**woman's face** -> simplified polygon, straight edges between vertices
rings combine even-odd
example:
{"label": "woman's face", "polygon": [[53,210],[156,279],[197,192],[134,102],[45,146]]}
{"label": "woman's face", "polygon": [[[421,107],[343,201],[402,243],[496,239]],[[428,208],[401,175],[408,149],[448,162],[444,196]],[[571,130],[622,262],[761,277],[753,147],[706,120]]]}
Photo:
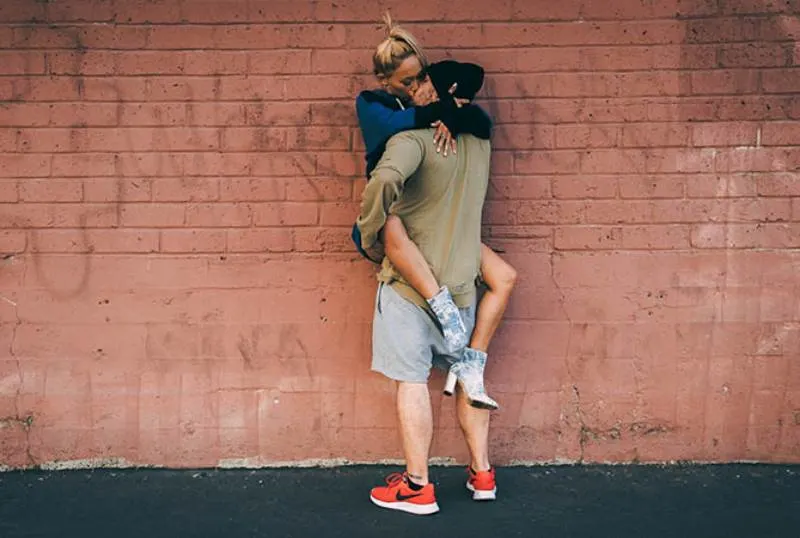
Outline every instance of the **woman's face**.
{"label": "woman's face", "polygon": [[426,75],[418,58],[415,54],[405,59],[398,67],[391,76],[382,78],[382,81],[387,91],[393,95],[400,97],[406,100],[410,100],[418,88],[419,84],[426,79]]}

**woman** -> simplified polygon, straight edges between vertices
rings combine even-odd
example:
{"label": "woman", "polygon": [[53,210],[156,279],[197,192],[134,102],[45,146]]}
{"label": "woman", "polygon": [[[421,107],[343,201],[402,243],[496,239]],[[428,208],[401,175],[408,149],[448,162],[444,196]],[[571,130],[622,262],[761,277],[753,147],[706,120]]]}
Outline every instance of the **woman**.
{"label": "woman", "polygon": [[[415,108],[412,101],[415,96],[418,103],[425,103],[425,96],[416,95],[426,80],[427,58],[410,33],[395,25],[387,14],[385,20],[388,30],[388,37],[379,44],[373,57],[374,72],[383,90],[362,92],[355,102],[365,144],[368,175],[380,159],[388,139],[393,135],[404,130],[428,127],[438,122],[437,149],[447,155],[452,138],[463,132],[488,139],[491,131],[491,121],[481,109],[473,105],[462,106],[466,101],[461,97],[475,95],[483,82],[483,70],[475,65],[469,76],[455,84],[437,100],[430,95],[430,103]],[[484,244],[481,250],[481,275],[488,288],[478,306],[475,328],[469,338],[448,288],[439,286],[426,260],[408,236],[401,219],[390,215],[381,234],[386,257],[413,288],[425,298],[441,325],[446,343],[453,352],[466,346],[463,360],[453,364],[445,389],[446,394],[452,394],[454,378],[459,378],[472,406],[496,410],[498,404],[487,395],[483,386],[483,371],[488,346],[501,320],[516,279],[515,270]],[[353,238],[363,255],[368,256],[360,247],[360,232],[354,226]]]}

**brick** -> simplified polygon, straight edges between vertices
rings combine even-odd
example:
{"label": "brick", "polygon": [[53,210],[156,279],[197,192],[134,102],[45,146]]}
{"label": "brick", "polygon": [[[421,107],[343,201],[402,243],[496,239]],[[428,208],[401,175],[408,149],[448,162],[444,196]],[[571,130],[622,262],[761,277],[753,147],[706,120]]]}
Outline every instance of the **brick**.
{"label": "brick", "polygon": [[256,230],[227,230],[227,241],[228,251],[233,252],[290,252],[293,248],[293,235],[291,230],[283,229],[260,229]]}
{"label": "brick", "polygon": [[0,255],[4,256],[10,253],[20,253],[26,251],[27,238],[25,230],[2,230],[0,233]]}
{"label": "brick", "polygon": [[19,199],[19,181],[15,179],[6,179],[1,181],[0,182],[0,202],[4,203],[13,202],[17,202]]}
{"label": "brick", "polygon": [[118,220],[116,208],[111,204],[45,203],[19,203],[6,206],[0,214],[3,222],[9,223],[13,226],[40,228],[58,227],[63,228],[92,228],[117,226]]}
{"label": "brick", "polygon": [[779,172],[796,170],[800,162],[800,149],[793,147],[786,148],[766,147],[739,147],[726,150],[718,150],[716,157],[716,170],[720,172]]}
{"label": "brick", "polygon": [[110,101],[118,103],[125,101],[143,101],[149,98],[149,81],[144,77],[121,77],[99,76],[85,76],[81,77],[66,77],[76,81],[76,90],[83,101]]}
{"label": "brick", "polygon": [[222,139],[221,148],[226,151],[251,151],[256,152],[271,151],[283,151],[287,150],[287,134],[286,129],[282,128],[260,127],[238,127],[236,128],[225,128],[220,130]]}
{"label": "brick", "polygon": [[691,0],[668,4],[656,2],[645,2],[633,0],[626,0],[615,4],[604,9],[599,5],[588,3],[581,6],[581,15],[587,19],[614,20],[629,20],[656,19],[705,15],[711,15],[716,13],[716,4],[711,0],[703,0],[699,1]]}
{"label": "brick", "polygon": [[135,178],[127,179],[126,178],[88,178],[83,180],[83,200],[86,202],[139,202],[150,201],[152,187],[150,179]]}
{"label": "brick", "polygon": [[783,69],[765,70],[762,73],[762,86],[765,93],[786,93],[793,94],[797,92],[797,88],[800,87],[800,68]]}
{"label": "brick", "polygon": [[640,173],[645,171],[646,158],[650,158],[644,151],[632,149],[621,150],[610,149],[606,150],[602,149],[597,150],[587,151],[582,153],[580,163],[580,169],[582,173]]}
{"label": "brick", "polygon": [[15,177],[48,177],[50,174],[52,157],[48,155],[24,154],[18,154],[6,153],[0,155],[0,177],[6,178]]}
{"label": "brick", "polygon": [[753,121],[793,119],[798,113],[793,108],[793,102],[790,98],[774,96],[754,96],[742,95],[736,98],[719,99],[716,114],[716,118],[720,120],[748,120]]}
{"label": "brick", "polygon": [[[128,81],[137,83],[141,82],[146,84],[145,97],[140,100],[159,101],[209,101],[222,98],[225,87],[225,82],[231,80],[238,80],[236,76],[215,77],[185,76],[178,77],[174,76],[161,75],[148,77],[124,77]],[[128,97],[128,100],[139,100]],[[225,99],[230,99],[226,95]]]}
{"label": "brick", "polygon": [[578,172],[580,160],[579,156],[576,152],[570,151],[547,151],[525,152],[515,152],[514,159],[514,172],[518,174],[570,174]]}
{"label": "brick", "polygon": [[226,251],[226,231],[222,230],[212,230],[206,229],[194,230],[190,229],[178,230],[160,230],[160,251],[170,253],[221,253]]}
{"label": "brick", "polygon": [[[98,126],[110,126],[118,124],[119,110],[124,110],[123,106],[117,104],[107,103],[53,103],[49,105],[49,124],[54,127],[73,127],[77,124],[89,127]],[[28,126],[39,126],[31,124]],[[43,109],[45,105],[40,105]]]}
{"label": "brick", "polygon": [[253,219],[251,207],[247,204],[235,203],[207,203],[205,204],[190,204],[185,207],[185,225],[192,227],[246,227],[251,225]]}
{"label": "brick", "polygon": [[210,153],[148,152],[139,151],[127,153],[117,153],[113,155],[114,159],[115,175],[125,177],[154,177],[181,176],[185,173],[189,175],[203,175],[192,173],[189,168],[190,158],[200,155],[206,155]]}
{"label": "brick", "polygon": [[557,227],[555,231],[555,248],[563,250],[644,250],[684,249],[689,247],[689,239],[690,235],[688,226],[620,226],[616,227],[602,226],[587,226],[579,227],[572,226],[568,227]]}
{"label": "brick", "polygon": [[614,147],[618,145],[620,140],[622,130],[620,127],[612,125],[555,125],[555,147],[560,149],[563,148],[603,148]]}
{"label": "brick", "polygon": [[184,56],[173,52],[155,51],[126,51],[118,54],[116,58],[115,67],[115,73],[122,75],[178,75],[185,74],[185,66],[186,60]]}
{"label": "brick", "polygon": [[709,172],[713,170],[715,154],[714,150],[679,148],[674,149],[657,149],[649,150],[646,156],[646,171],[652,173],[700,173]]}
{"label": "brick", "polygon": [[339,50],[319,49],[315,49],[311,51],[310,64],[309,68],[305,72],[309,72],[323,74],[348,74],[367,75],[371,73],[371,64],[370,59],[371,55],[374,51],[369,49],[357,50],[350,49],[350,54],[346,55],[342,55]]}
{"label": "brick", "polygon": [[[248,72],[252,74],[274,75],[275,74],[306,74],[312,72],[311,65],[312,51],[308,50],[287,50],[273,51],[256,51],[247,53]],[[320,71],[313,71],[316,73],[323,73]],[[238,52],[234,54],[242,55]]]}
{"label": "brick", "polygon": [[704,147],[709,146],[713,147],[726,146],[752,146],[757,143],[759,126],[757,124],[749,123],[715,122],[713,123],[699,123],[691,126],[691,133],[692,145],[696,147]]}
{"label": "brick", "polygon": [[158,248],[158,232],[152,231],[117,229],[119,230],[40,230],[37,235],[35,246],[37,252],[79,253],[86,253],[93,252],[97,253],[148,252],[156,252]]}
{"label": "brick", "polygon": [[759,174],[754,178],[754,182],[757,186],[757,192],[759,196],[766,196],[789,197],[800,196],[800,182],[796,173],[775,173],[773,174]]}
{"label": "brick", "polygon": [[53,101],[74,101],[80,98],[79,90],[80,86],[73,77],[55,76],[30,76],[22,78],[16,79],[12,81],[13,88],[11,100],[20,100],[28,102]]}
{"label": "brick", "polygon": [[244,74],[248,72],[248,57],[240,52],[218,51],[188,51],[182,54],[177,52],[167,53],[178,59],[183,59],[183,68],[180,72],[187,75],[207,76],[211,75]]}
{"label": "brick", "polygon": [[616,77],[619,88],[618,96],[680,96],[689,93],[690,81],[688,74],[677,71],[663,71],[657,72],[647,71],[649,72],[622,73]]}
{"label": "brick", "polygon": [[[545,46],[584,45],[662,44],[681,43],[683,36],[682,22],[674,21],[651,21],[617,22],[595,22],[588,27],[584,22],[570,22],[535,25],[537,32],[531,32],[532,26],[526,23],[498,24],[488,23],[483,25],[479,45],[486,47],[496,47],[505,46],[516,47],[540,45]],[[417,36],[431,47],[430,42],[419,36]]]}
{"label": "brick", "polygon": [[289,179],[286,183],[286,199],[290,201],[340,201],[351,200],[353,195],[353,182],[348,179],[304,177],[306,178]]}
{"label": "brick", "polygon": [[88,25],[80,27],[68,27],[74,34],[74,40],[82,45],[82,48],[94,49],[137,50],[146,48],[149,32],[152,27],[116,25]]}
{"label": "brick", "polygon": [[319,224],[322,226],[345,226],[352,225],[355,221],[359,213],[360,204],[353,202],[347,203],[323,203],[319,205]]}
{"label": "brick", "polygon": [[343,228],[309,228],[298,228],[294,230],[294,243],[293,250],[297,252],[336,252],[353,253],[355,248],[350,238],[351,227]]}
{"label": "brick", "polygon": [[618,178],[619,192],[621,198],[632,199],[683,198],[686,188],[687,177],[683,176],[674,176],[660,174],[656,175],[630,176],[622,176]]}
{"label": "brick", "polygon": [[287,78],[278,76],[243,76],[236,75],[220,77],[218,84],[213,91],[214,95],[218,98],[227,101],[247,101],[280,100],[290,94],[287,90]]}
{"label": "brick", "polygon": [[324,127],[301,127],[289,128],[287,134],[288,151],[317,150],[315,149],[328,150],[351,150],[350,129],[330,126]]}
{"label": "brick", "polygon": [[742,44],[726,44],[720,47],[718,58],[718,66],[724,68],[757,67],[788,67],[792,65],[792,48],[780,43],[744,43]]}
{"label": "brick", "polygon": [[86,129],[19,129],[16,131],[17,147],[18,151],[34,153],[71,152],[86,151],[88,148],[85,142],[86,134]]}
{"label": "brick", "polygon": [[306,76],[298,75],[285,79],[285,96],[290,99],[297,100],[349,99],[359,91],[372,83],[372,77],[356,76],[348,76],[314,75]]}
{"label": "brick", "polygon": [[782,2],[763,2],[755,0],[730,0],[720,7],[721,14],[733,14],[737,15],[750,14],[783,13],[791,13],[795,7],[790,1]]}
{"label": "brick", "polygon": [[554,94],[554,83],[555,75],[534,73],[525,76],[504,74],[498,74],[492,77],[490,85],[492,87],[487,87],[486,92],[494,98],[533,98],[552,97]]}
{"label": "brick", "polygon": [[800,127],[797,122],[769,122],[764,124],[761,137],[761,143],[766,146],[781,145],[800,145]]}
{"label": "brick", "polygon": [[[538,95],[572,97],[595,97],[618,96],[623,93],[621,75],[602,73],[563,73],[565,74],[545,75],[551,79],[552,93],[523,93],[523,96],[534,96]],[[626,95],[641,95],[635,91]]]}
{"label": "brick", "polygon": [[241,103],[213,102],[192,102],[184,104],[172,104],[182,109],[184,119],[180,122],[192,126],[216,126],[233,127],[246,125],[247,121],[247,111],[248,105]]}
{"label": "brick", "polygon": [[611,198],[617,197],[617,182],[616,177],[610,176],[599,176],[593,175],[586,177],[582,176],[578,177],[560,176],[554,177],[552,181],[552,187],[553,197],[561,199]]}
{"label": "brick", "polygon": [[0,19],[6,23],[19,22],[28,23],[32,21],[42,21],[46,20],[46,9],[45,5],[35,3],[31,3],[24,0],[9,0],[0,7]]}
{"label": "brick", "polygon": [[686,21],[687,40],[692,43],[726,43],[735,42],[758,41],[760,34],[761,19],[753,17],[718,17]]}
{"label": "brick", "polygon": [[257,226],[296,226],[313,225],[317,224],[319,216],[318,205],[313,203],[288,202],[282,203],[266,203],[252,204],[253,216],[253,223]]}
{"label": "brick", "polygon": [[740,197],[755,197],[757,194],[757,184],[750,174],[727,174],[723,175],[693,175],[686,178],[687,186],[687,193],[690,198],[717,198]]}
{"label": "brick", "polygon": [[55,154],[52,158],[52,166],[53,174],[61,177],[112,176],[116,171],[114,155],[103,153],[82,153],[78,154]]}
{"label": "brick", "polygon": [[690,129],[688,125],[675,123],[663,123],[657,124],[644,123],[640,124],[629,124],[622,127],[622,146],[627,147],[659,147],[682,146],[688,145]]}
{"label": "brick", "polygon": [[114,75],[119,53],[115,51],[82,50],[77,52],[73,51],[56,51],[47,53],[47,72],[52,75],[82,75],[95,76]]}
{"label": "brick", "polygon": [[220,201],[277,201],[286,199],[286,181],[282,178],[226,178],[220,180]]}
{"label": "brick", "polygon": [[245,105],[245,116],[246,124],[251,125],[304,125],[311,122],[311,109],[313,105],[305,103],[267,103],[262,102],[258,103],[249,103]]}
{"label": "brick", "polygon": [[354,104],[349,101],[345,102],[315,103],[310,103],[310,110],[311,116],[308,122],[317,125],[340,125],[357,126],[357,118],[354,112]]}
{"label": "brick", "polygon": [[43,75],[45,72],[45,54],[41,52],[31,51],[4,51],[0,52],[0,75],[7,76],[12,75],[16,76],[35,75]]}
{"label": "brick", "polygon": [[[537,199],[547,199],[553,197],[553,190],[551,186],[551,178],[546,176],[494,176],[490,182],[488,191],[487,198],[491,200],[514,200]],[[580,181],[574,178],[565,177],[565,180]]]}
{"label": "brick", "polygon": [[33,104],[16,102],[14,103],[7,103],[2,107],[0,107],[0,125],[4,127],[41,127],[46,126],[50,123],[50,119],[52,107],[44,104]]}
{"label": "brick", "polygon": [[647,121],[673,121],[677,118],[682,120],[691,122],[696,121],[707,121],[717,118],[717,103],[718,99],[712,98],[681,98],[677,100],[667,98],[662,102],[648,106],[646,117]]}
{"label": "brick", "polygon": [[184,174],[190,176],[209,176],[213,177],[222,176],[245,176],[250,173],[254,158],[251,154],[241,153],[213,152],[196,152],[182,155],[182,166]]}
{"label": "brick", "polygon": [[754,69],[717,69],[712,70],[692,72],[690,76],[691,93],[695,95],[746,94],[758,93],[759,89],[760,72]]}
{"label": "brick", "polygon": [[141,227],[145,228],[156,227],[166,227],[183,226],[185,222],[185,206],[181,204],[130,203],[120,205],[120,225],[124,227]]}
{"label": "brick", "polygon": [[[281,152],[283,153],[261,153],[250,155],[250,167],[252,175],[257,176],[279,177],[284,176],[306,176],[315,174],[315,164],[314,159],[319,157],[320,154],[312,155],[304,153]],[[323,173],[319,175],[328,175]]]}
{"label": "brick", "polygon": [[246,26],[220,26],[214,36],[213,48],[218,49],[323,49],[327,48],[334,49],[342,48],[345,44],[346,28],[342,25],[311,24],[275,25],[266,24]]}
{"label": "brick", "polygon": [[147,41],[146,48],[151,49],[166,50],[181,49],[179,50],[204,49],[209,49],[209,44],[213,42],[219,27],[202,25],[150,25],[147,29]]}
{"label": "brick", "polygon": [[499,125],[494,129],[492,136],[492,147],[497,150],[508,149],[532,149],[536,148],[551,149],[555,148],[554,139],[554,134],[552,126],[511,124]]}
{"label": "brick", "polygon": [[716,46],[703,45],[689,46],[664,45],[648,47],[592,47],[580,49],[580,56],[579,65],[581,70],[592,71],[640,71],[654,69],[678,69],[685,65],[687,58],[691,58],[692,68],[711,68],[715,67]]}
{"label": "brick", "polygon": [[220,193],[219,180],[212,178],[201,178],[185,177],[183,178],[165,178],[156,180],[152,184],[152,200],[158,202],[178,202],[182,201],[189,202],[212,201],[219,199]]}
{"label": "brick", "polygon": [[83,196],[83,186],[81,181],[77,179],[65,180],[50,178],[45,180],[30,179],[19,182],[19,200],[29,202],[78,202],[82,200]]}
{"label": "brick", "polygon": [[692,232],[692,245],[696,248],[797,248],[800,243],[800,227],[794,224],[708,224],[695,227]]}

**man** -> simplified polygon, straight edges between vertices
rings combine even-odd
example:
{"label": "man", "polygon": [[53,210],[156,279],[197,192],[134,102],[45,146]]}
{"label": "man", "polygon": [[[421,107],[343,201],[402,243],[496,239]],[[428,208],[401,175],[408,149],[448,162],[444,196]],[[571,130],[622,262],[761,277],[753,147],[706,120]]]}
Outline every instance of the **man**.
{"label": "man", "polygon": [[[435,151],[434,129],[420,129],[397,134],[391,138],[365,189],[358,223],[363,248],[369,252],[379,243],[380,232],[389,214],[398,216],[430,265],[438,283],[448,286],[469,333],[475,325],[476,285],[481,259],[481,216],[488,183],[490,163],[490,142],[467,133],[458,136],[455,156],[446,157]],[[440,329],[424,298],[405,282],[388,259],[384,257],[373,320],[373,352],[372,369],[397,382],[397,407],[407,471],[388,476],[386,487],[373,488],[371,501],[382,507],[418,514],[430,514],[439,511],[433,484],[429,482],[428,461],[433,429],[432,411],[427,383],[432,364],[448,370],[451,363],[460,363],[458,375],[459,385],[469,385],[483,376],[484,358],[449,355]],[[457,415],[471,455],[467,486],[476,500],[493,500],[496,492],[494,472],[489,463],[488,450],[489,410],[472,407],[461,388],[457,393]],[[440,99],[453,99],[448,90],[456,80],[460,86],[480,88],[462,81],[473,73],[474,66],[449,61],[429,66],[429,77],[414,94],[415,103],[434,87]]]}

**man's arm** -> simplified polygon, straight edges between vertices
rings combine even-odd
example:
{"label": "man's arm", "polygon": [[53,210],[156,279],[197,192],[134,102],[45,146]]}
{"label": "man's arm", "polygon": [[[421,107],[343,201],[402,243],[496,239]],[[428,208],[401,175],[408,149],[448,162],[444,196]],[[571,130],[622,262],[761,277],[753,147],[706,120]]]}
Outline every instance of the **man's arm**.
{"label": "man's arm", "polygon": [[372,248],[379,239],[379,234],[385,223],[392,205],[401,195],[405,182],[418,168],[424,157],[424,146],[420,138],[412,132],[404,132],[391,138],[381,159],[373,171],[362,195],[361,211],[357,223],[361,233],[362,247],[366,250]]}

